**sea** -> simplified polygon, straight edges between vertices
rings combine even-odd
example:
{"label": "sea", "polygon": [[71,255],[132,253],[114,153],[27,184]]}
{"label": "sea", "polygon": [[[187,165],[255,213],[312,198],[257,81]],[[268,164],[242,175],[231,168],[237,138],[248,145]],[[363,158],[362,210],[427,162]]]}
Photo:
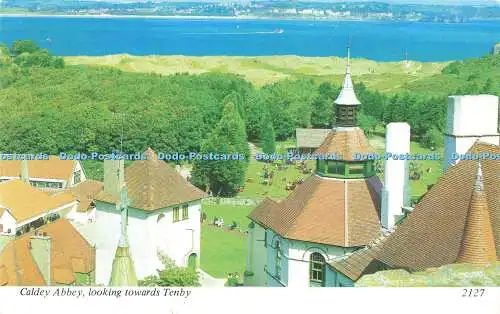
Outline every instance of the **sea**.
{"label": "sea", "polygon": [[345,56],[348,42],[352,48],[352,57],[383,61],[400,61],[406,58],[417,61],[440,61],[459,60],[487,55],[494,44],[500,41],[500,21],[482,21],[463,23],[448,23],[376,21],[268,20],[155,18],[139,17],[128,18],[108,17],[53,17],[0,16],[0,41],[9,45],[16,39],[30,39],[36,41],[42,48],[48,48],[54,55],[69,56],[94,56],[116,54],[149,55],[226,56],[262,56],[285,55],[314,56]]}

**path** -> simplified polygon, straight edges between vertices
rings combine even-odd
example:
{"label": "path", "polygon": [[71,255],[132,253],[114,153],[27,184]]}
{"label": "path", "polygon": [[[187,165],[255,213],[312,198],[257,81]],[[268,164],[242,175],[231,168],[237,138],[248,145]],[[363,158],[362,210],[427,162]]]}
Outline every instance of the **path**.
{"label": "path", "polygon": [[220,287],[224,287],[224,285],[226,281],[226,279],[221,279],[212,277],[201,269],[199,269],[201,287],[205,288],[205,287],[209,288]]}

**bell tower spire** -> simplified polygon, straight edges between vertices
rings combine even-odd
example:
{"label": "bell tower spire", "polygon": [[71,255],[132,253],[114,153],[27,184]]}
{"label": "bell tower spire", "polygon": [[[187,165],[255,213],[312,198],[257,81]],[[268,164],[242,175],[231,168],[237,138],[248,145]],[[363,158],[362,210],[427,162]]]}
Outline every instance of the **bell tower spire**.
{"label": "bell tower spire", "polygon": [[354,90],[354,86],[351,77],[351,48],[349,43],[347,50],[347,59],[346,72],[341,91],[334,103],[336,104],[336,125],[342,127],[353,127],[357,125],[356,114],[357,106],[361,104],[356,95]]}

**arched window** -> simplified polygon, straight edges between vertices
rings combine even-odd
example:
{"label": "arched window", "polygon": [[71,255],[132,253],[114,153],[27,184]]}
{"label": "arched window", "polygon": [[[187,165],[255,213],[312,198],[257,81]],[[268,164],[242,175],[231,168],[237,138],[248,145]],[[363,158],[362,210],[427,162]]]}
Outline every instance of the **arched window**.
{"label": "arched window", "polygon": [[322,287],[324,286],[325,278],[325,258],[319,253],[315,252],[310,255],[310,286],[313,287]]}
{"label": "arched window", "polygon": [[276,278],[281,279],[281,259],[282,255],[281,254],[281,250],[279,241],[276,241],[276,251],[275,270],[275,274]]}

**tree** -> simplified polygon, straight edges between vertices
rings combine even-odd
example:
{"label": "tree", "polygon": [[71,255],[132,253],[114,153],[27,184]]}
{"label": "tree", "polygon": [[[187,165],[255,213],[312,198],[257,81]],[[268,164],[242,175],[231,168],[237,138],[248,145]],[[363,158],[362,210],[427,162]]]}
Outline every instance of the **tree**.
{"label": "tree", "polygon": [[377,121],[376,118],[370,115],[365,115],[364,113],[360,112],[359,112],[357,116],[357,119],[359,123],[360,128],[369,136],[373,134],[377,125]]}
{"label": "tree", "polygon": [[444,138],[442,134],[437,128],[433,127],[427,131],[423,137],[422,142],[423,145],[428,148],[434,148],[441,147],[443,144]]}
{"label": "tree", "polygon": [[275,134],[271,119],[268,112],[264,112],[262,118],[260,125],[260,139],[262,147],[264,153],[269,154],[274,153],[276,149]]}
{"label": "tree", "polygon": [[194,163],[192,174],[192,183],[201,188],[206,190],[208,187],[216,196],[233,196],[243,184],[250,156],[250,152],[248,146],[244,122],[240,116],[236,107],[232,102],[227,102],[224,108],[222,118],[201,148],[201,156],[207,156],[211,153],[232,155],[238,153],[243,159],[216,160],[204,159],[196,159]]}
{"label": "tree", "polygon": [[10,51],[14,56],[18,56],[24,53],[32,53],[36,52],[40,50],[40,48],[34,41],[28,40],[17,40],[13,42],[12,47]]}
{"label": "tree", "polygon": [[145,277],[143,280],[139,280],[139,286],[153,287],[157,286],[164,287],[200,287],[200,281],[199,274],[194,270],[186,268],[176,266],[160,271],[158,271],[158,275],[153,275]]}

